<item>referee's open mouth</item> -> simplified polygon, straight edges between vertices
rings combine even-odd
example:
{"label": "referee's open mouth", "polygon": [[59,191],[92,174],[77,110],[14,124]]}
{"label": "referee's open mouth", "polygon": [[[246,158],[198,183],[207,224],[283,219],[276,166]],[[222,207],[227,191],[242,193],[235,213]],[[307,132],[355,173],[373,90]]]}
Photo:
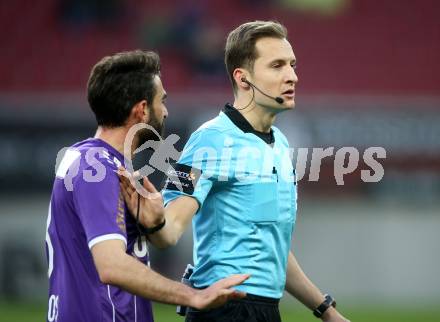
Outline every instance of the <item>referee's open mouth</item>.
{"label": "referee's open mouth", "polygon": [[288,97],[286,98],[293,99],[295,96],[295,91],[294,89],[290,89],[282,93],[282,95]]}

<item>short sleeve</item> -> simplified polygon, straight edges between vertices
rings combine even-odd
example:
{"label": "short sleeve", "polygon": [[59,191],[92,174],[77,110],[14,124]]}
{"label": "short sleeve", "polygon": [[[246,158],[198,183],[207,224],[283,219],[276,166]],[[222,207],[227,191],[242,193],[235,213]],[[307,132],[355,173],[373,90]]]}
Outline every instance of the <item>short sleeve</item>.
{"label": "short sleeve", "polygon": [[165,204],[181,196],[189,196],[195,198],[199,205],[199,210],[216,181],[218,181],[221,158],[222,136],[220,131],[209,129],[202,129],[193,133],[187,142],[177,163],[177,173],[176,178],[182,181],[182,175],[194,179],[187,183],[193,186],[189,188],[179,187],[174,184],[168,173],[168,177],[162,192]]}
{"label": "short sleeve", "polygon": [[73,192],[74,205],[86,235],[89,249],[97,243],[105,240],[118,239],[123,241],[127,244],[125,217],[125,205],[123,197],[120,190],[119,179],[113,169],[105,166],[106,172],[102,179],[97,182],[88,182],[83,176],[79,176],[74,183]]}

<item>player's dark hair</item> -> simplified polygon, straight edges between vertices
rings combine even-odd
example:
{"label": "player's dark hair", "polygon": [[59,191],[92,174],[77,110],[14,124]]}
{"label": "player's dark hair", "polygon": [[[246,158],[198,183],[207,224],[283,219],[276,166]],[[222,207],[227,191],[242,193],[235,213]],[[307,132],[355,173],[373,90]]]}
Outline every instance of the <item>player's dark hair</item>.
{"label": "player's dark hair", "polygon": [[93,68],[90,75],[87,86],[89,104],[95,115],[98,125],[109,127],[115,127],[124,125],[134,105],[142,100],[146,100],[148,104],[151,104],[155,95],[156,89],[154,85],[154,77],[160,74],[160,61],[159,57],[156,53],[149,51],[136,50],[132,51],[118,53],[111,56],[107,56],[100,60]]}
{"label": "player's dark hair", "polygon": [[278,22],[270,21],[255,21],[245,23],[230,32],[227,38],[225,49],[225,63],[228,75],[232,84],[235,93],[237,89],[237,85],[233,77],[233,73],[236,68],[245,68],[251,71],[253,70],[254,63],[258,55],[255,46],[256,41],[261,38],[268,37],[283,39],[287,37],[287,31],[285,27]]}

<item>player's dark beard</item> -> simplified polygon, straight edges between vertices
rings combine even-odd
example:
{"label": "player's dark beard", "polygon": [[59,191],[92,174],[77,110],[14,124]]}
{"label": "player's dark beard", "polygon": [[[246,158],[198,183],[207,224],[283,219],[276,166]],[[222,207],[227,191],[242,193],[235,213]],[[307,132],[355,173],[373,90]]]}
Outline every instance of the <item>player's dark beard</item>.
{"label": "player's dark beard", "polygon": [[[149,129],[143,129],[138,132],[139,141],[138,143],[138,147],[148,141],[159,141],[160,138],[151,130]],[[160,122],[160,121],[152,112],[152,116],[150,120],[147,124],[153,128],[160,134],[161,138],[163,137],[165,129],[164,122],[164,121]]]}

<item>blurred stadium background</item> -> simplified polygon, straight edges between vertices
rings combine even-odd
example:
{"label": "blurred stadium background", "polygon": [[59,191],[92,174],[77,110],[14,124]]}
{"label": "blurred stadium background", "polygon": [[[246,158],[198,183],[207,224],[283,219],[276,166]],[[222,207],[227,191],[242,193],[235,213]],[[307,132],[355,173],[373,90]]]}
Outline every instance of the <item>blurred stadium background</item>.
{"label": "blurred stadium background", "polygon": [[[93,136],[96,124],[86,102],[85,87],[90,69],[103,55],[138,48],[158,51],[161,57],[163,81],[169,95],[168,105],[169,112],[168,131],[181,135],[180,149],[191,131],[218,112],[225,102],[233,100],[222,59],[224,41],[228,31],[244,21],[276,19],[286,25],[298,60],[297,106],[295,111],[281,115],[277,124],[288,136],[292,146],[297,148],[354,146],[362,153],[367,147],[380,146],[386,148],[385,177],[378,183],[363,183],[360,178],[361,164],[358,170],[346,177],[344,186],[336,186],[331,158],[324,159],[319,182],[307,182],[307,174],[299,186],[299,212],[293,247],[305,271],[323,290],[334,294],[351,321],[439,321],[440,273],[440,44],[440,3],[435,0],[276,0],[147,1],[135,0],[18,0],[0,2],[0,152],[0,321],[43,321],[45,315],[47,288],[44,246],[46,216],[57,151],[80,139]],[[192,237],[189,231],[175,248],[161,252],[151,250],[153,267],[172,278],[178,279],[187,262],[191,261]],[[284,321],[314,321],[313,317],[287,295],[283,307]],[[182,321],[172,314],[173,307],[157,306],[157,321]]]}

